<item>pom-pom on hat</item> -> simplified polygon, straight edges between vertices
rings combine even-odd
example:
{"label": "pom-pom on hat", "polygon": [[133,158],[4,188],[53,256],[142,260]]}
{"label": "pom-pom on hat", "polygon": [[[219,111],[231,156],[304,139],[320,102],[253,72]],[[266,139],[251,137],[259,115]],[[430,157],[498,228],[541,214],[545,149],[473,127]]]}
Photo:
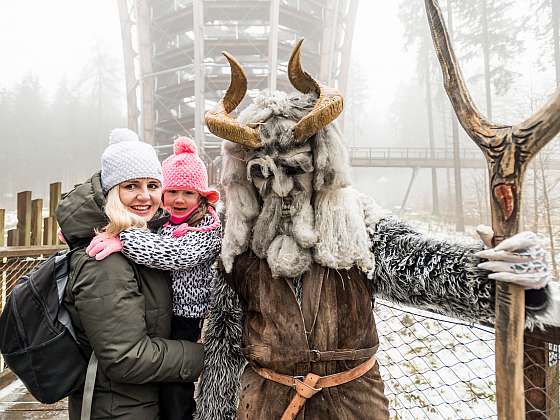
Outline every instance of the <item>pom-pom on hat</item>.
{"label": "pom-pom on hat", "polygon": [[195,191],[207,198],[208,202],[213,204],[220,200],[220,195],[218,191],[208,187],[208,177],[206,167],[204,163],[197,154],[197,147],[193,140],[187,137],[178,137],[174,143],[174,154],[165,159],[162,164],[163,172],[163,192],[170,190],[190,190]]}
{"label": "pom-pom on hat", "polygon": [[101,158],[101,177],[102,189],[105,194],[115,186],[127,180],[139,178],[151,178],[156,179],[162,182],[162,173],[161,166],[156,153],[152,146],[139,140],[138,135],[134,132],[126,128],[118,128],[112,130],[109,137],[109,145],[104,151]]}

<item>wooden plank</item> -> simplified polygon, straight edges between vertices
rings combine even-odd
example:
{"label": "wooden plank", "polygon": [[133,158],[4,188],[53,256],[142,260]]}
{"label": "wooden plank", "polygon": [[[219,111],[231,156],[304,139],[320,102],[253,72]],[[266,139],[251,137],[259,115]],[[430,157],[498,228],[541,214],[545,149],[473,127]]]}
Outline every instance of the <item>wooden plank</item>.
{"label": "wooden plank", "polygon": [[31,246],[38,246],[42,245],[42,217],[43,203],[43,199],[33,199],[31,205]]}
{"label": "wooden plank", "polygon": [[31,191],[24,191],[17,194],[17,217],[18,221],[17,225],[18,233],[18,240],[17,244],[20,246],[29,246],[31,243],[31,199],[32,195]]}
{"label": "wooden plank", "polygon": [[67,249],[67,245],[51,245],[49,246],[40,246],[26,247],[22,246],[6,247],[0,248],[0,258],[21,257],[35,257],[43,255],[49,255],[55,252],[60,250]]}
{"label": "wooden plank", "polygon": [[45,217],[43,220],[43,245],[54,245],[53,231],[52,226],[54,223],[54,218],[50,217]]}
{"label": "wooden plank", "polygon": [[0,209],[0,247],[6,246],[5,245],[5,209]]}
{"label": "wooden plank", "polygon": [[62,192],[62,186],[61,182],[50,183],[49,206],[49,217],[53,217],[53,223],[51,227],[51,232],[53,244],[59,244],[57,235],[58,225],[56,222],[56,217],[55,213],[60,201]]}
{"label": "wooden plank", "polygon": [[18,245],[18,233],[17,229],[10,229],[7,233],[7,246],[9,247],[13,247]]}

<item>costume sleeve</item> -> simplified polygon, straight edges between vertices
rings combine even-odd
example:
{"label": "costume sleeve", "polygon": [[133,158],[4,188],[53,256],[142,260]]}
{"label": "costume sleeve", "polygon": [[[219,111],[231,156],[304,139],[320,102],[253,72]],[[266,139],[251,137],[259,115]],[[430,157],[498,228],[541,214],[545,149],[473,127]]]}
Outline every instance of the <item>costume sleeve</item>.
{"label": "costume sleeve", "polygon": [[101,262],[88,258],[71,287],[75,308],[83,328],[102,368],[108,377],[117,382],[140,384],[150,382],[183,381],[194,381],[199,375],[202,367],[203,351],[201,344],[180,340],[170,340],[149,336],[145,316],[145,305],[144,296],[139,290],[134,271],[121,254],[112,254]]}
{"label": "costume sleeve", "polygon": [[195,420],[235,420],[237,408],[239,396],[240,376],[245,365],[245,360],[240,349],[242,329],[242,311],[240,302],[237,294],[226,282],[220,270],[213,288],[213,294],[204,342],[205,358],[203,372],[199,381],[199,391],[197,400]]}
{"label": "costume sleeve", "polygon": [[123,246],[122,252],[126,257],[139,264],[165,270],[184,270],[193,268],[203,262],[215,259],[219,254],[221,247],[221,228],[216,228],[206,232],[191,231],[178,238],[166,237],[139,229],[129,229],[121,232],[120,236]]}
{"label": "costume sleeve", "polygon": [[[376,225],[372,238],[375,260],[374,281],[374,290],[383,298],[407,305],[421,307],[474,322],[486,321],[493,322],[495,307],[495,281],[488,279],[489,272],[477,267],[482,260],[473,254],[483,248],[482,244],[465,245],[427,237],[395,218],[383,218]],[[526,309],[528,325],[534,320],[535,316],[547,307],[548,288],[535,291],[527,291],[527,304]]]}

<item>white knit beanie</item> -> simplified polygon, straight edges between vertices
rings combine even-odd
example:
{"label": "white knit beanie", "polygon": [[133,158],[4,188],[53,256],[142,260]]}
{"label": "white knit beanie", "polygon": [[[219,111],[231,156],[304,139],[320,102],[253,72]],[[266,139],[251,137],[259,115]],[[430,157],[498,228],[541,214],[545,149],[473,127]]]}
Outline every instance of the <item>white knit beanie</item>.
{"label": "white knit beanie", "polygon": [[109,145],[104,151],[101,158],[101,180],[103,191],[105,194],[115,186],[124,181],[137,178],[152,178],[163,182],[161,166],[155,151],[151,145],[140,141],[137,134],[126,128],[118,128],[112,130],[109,137]]}

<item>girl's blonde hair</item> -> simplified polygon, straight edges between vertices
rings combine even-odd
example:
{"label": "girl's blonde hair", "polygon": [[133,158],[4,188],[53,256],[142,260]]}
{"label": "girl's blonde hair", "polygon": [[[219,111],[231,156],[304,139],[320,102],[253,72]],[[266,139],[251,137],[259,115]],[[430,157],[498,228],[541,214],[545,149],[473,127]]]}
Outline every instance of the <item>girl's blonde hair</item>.
{"label": "girl's blonde hair", "polygon": [[109,223],[101,231],[113,236],[119,235],[123,231],[130,228],[136,228],[147,229],[147,222],[141,217],[128,211],[121,201],[119,194],[119,185],[117,185],[108,192],[106,200],[105,213],[109,219]]}

